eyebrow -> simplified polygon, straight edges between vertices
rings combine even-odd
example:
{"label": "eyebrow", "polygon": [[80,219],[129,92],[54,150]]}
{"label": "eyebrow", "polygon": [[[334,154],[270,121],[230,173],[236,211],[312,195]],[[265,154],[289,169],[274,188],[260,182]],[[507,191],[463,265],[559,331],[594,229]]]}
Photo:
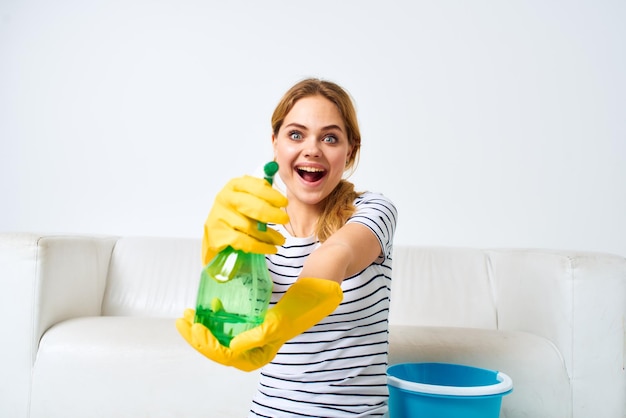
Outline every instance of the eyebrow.
{"label": "eyebrow", "polygon": [[[305,130],[309,129],[307,127],[301,124],[294,122],[293,122],[286,125],[285,124],[285,128],[290,127],[294,127],[300,129]],[[336,125],[329,125],[322,128],[323,131],[331,130],[335,129],[341,132],[343,132],[343,131],[340,126]]]}

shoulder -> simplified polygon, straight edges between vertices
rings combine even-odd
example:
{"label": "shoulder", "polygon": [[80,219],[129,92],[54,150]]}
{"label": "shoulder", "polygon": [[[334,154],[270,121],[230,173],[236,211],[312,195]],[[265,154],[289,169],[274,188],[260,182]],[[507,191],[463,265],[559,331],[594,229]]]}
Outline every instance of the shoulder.
{"label": "shoulder", "polygon": [[367,191],[362,193],[354,200],[354,204],[358,212],[365,209],[370,208],[376,209],[393,214],[394,220],[397,216],[397,210],[395,205],[391,199],[381,193]]}
{"label": "shoulder", "polygon": [[370,192],[364,192],[355,199],[354,203],[356,210],[354,214],[348,219],[347,223],[359,223],[368,227],[376,236],[380,244],[383,253],[387,258],[391,255],[393,248],[393,240],[395,233],[398,214],[394,203],[387,197],[380,193]]}

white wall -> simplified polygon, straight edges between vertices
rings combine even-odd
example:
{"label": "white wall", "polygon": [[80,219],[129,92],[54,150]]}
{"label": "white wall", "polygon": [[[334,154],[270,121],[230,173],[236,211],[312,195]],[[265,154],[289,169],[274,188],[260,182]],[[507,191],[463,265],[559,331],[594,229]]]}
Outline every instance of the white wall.
{"label": "white wall", "polygon": [[626,255],[626,2],[616,0],[554,1],[385,1],[357,0],[329,1],[105,0],[3,1],[0,5],[0,231],[76,232],[160,236],[198,236],[214,195],[227,179],[255,169],[271,157],[269,118],[283,91],[305,76],[318,76],[338,82],[349,90],[357,102],[364,140],[361,164],[353,179],[359,188],[381,191],[394,199],[401,212],[396,242],[424,245],[533,247],[603,251]]}

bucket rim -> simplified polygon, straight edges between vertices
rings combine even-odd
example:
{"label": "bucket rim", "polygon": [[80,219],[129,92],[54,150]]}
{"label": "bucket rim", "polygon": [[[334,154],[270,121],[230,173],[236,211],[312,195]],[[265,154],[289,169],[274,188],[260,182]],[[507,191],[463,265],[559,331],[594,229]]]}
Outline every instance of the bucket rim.
{"label": "bucket rim", "polygon": [[[513,388],[512,380],[507,374],[495,370],[497,383],[489,385],[460,387],[458,386],[452,386],[438,385],[414,382],[407,381],[388,374],[388,384],[397,388],[424,394],[452,396],[467,397],[493,395],[505,395],[511,392]],[[404,364],[433,364],[431,363],[401,363]],[[473,367],[471,366],[462,366],[465,367]]]}

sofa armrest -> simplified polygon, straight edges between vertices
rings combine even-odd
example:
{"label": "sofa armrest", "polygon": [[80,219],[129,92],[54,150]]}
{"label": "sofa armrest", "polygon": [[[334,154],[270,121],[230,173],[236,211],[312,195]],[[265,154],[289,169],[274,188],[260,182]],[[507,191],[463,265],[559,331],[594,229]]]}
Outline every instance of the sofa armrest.
{"label": "sofa armrest", "polygon": [[31,371],[41,336],[50,326],[69,318],[83,316],[100,315],[109,262],[116,237],[46,236],[33,234],[5,233],[0,235],[0,315],[5,341],[0,359],[3,372],[0,381],[0,416],[25,416],[22,406],[27,407]]}
{"label": "sofa armrest", "polygon": [[[588,416],[607,416],[600,411],[611,411],[612,416],[623,416],[626,412],[626,283],[626,259],[618,256],[585,252],[561,252],[533,250],[495,250],[489,252],[490,267],[495,281],[498,311],[498,329],[529,332],[547,338],[557,346],[562,355],[572,383],[574,416],[581,414]],[[591,389],[603,387],[600,391]]]}

